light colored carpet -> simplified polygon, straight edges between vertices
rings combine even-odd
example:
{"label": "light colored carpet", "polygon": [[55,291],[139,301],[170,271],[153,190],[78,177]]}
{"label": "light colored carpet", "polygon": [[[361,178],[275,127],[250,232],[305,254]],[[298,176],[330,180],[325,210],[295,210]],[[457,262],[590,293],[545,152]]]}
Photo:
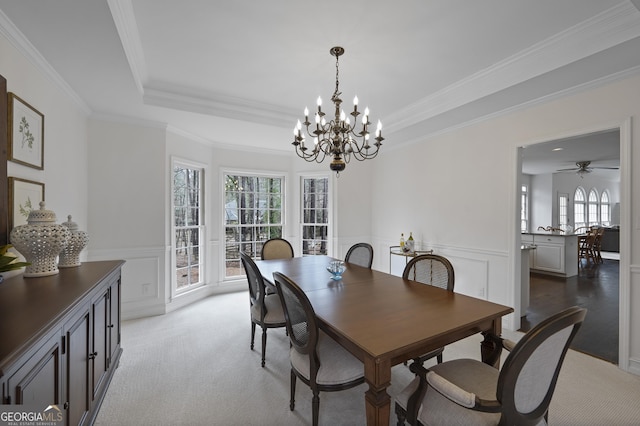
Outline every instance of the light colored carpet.
{"label": "light colored carpet", "polygon": [[[132,425],[245,425],[266,426],[311,424],[311,393],[308,387],[298,381],[295,412],[289,411],[289,382],[288,339],[283,329],[268,330],[266,368],[260,368],[260,338],[257,330],[255,350],[249,350],[250,327],[248,293],[242,292],[214,296],[166,315],[124,322],[122,326],[123,354],[95,424],[99,426]],[[623,372],[614,365],[571,350],[565,361],[551,406],[549,418],[550,425],[614,425],[623,426],[640,425],[640,377]],[[365,425],[364,400],[365,384],[349,390],[320,394],[320,425]],[[463,357],[479,358],[479,337],[475,336],[446,347],[444,354],[445,360]],[[413,378],[407,367],[400,365],[393,368],[392,383],[388,391],[392,398]],[[520,334],[505,332],[506,336],[517,339]],[[392,406],[391,425],[396,425]]]}

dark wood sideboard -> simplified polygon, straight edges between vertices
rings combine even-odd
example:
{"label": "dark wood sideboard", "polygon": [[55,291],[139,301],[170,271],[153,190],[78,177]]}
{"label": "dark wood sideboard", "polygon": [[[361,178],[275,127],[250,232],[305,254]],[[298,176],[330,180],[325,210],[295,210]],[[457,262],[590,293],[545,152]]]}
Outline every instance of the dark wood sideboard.
{"label": "dark wood sideboard", "polygon": [[67,425],[88,425],[93,423],[122,353],[120,329],[121,317],[121,268],[125,261],[110,261],[86,262],[78,267],[60,269],[59,274],[36,278],[13,277],[0,283],[0,383],[2,387],[2,404],[27,404],[44,408],[56,404],[64,413]]}

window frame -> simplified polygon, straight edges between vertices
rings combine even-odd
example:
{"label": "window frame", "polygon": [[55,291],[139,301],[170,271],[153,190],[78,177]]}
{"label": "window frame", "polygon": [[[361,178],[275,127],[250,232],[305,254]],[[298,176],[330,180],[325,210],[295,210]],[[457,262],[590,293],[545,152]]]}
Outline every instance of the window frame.
{"label": "window frame", "polygon": [[[179,296],[206,285],[207,266],[206,268],[207,251],[206,238],[207,233],[206,220],[206,204],[207,200],[205,188],[208,171],[206,165],[179,157],[171,157],[170,174],[171,178],[170,184],[171,188],[170,203],[171,207],[170,211],[171,221],[171,293],[172,298]],[[199,171],[199,180],[198,185],[199,201],[198,205],[199,215],[199,225],[189,227],[198,229],[198,281],[183,288],[178,288],[177,272],[178,268],[177,263],[176,213],[175,196],[175,171],[176,167],[180,167]]]}
{"label": "window frame", "polygon": [[[228,226],[226,218],[227,216],[227,195],[226,184],[227,176],[240,176],[254,178],[281,179],[280,194],[280,220],[281,236],[285,239],[285,233],[287,220],[286,213],[287,209],[286,204],[287,199],[286,195],[287,181],[286,173],[282,172],[272,171],[223,168],[220,173],[221,212],[220,227],[220,232],[221,238],[219,259],[220,261],[220,278],[221,282],[228,282],[240,280],[245,278],[245,273],[241,266],[240,259],[230,259],[238,262],[238,275],[227,275],[227,254],[226,231]],[[255,245],[253,256],[255,259],[259,259],[261,253]],[[255,227],[261,224],[245,224],[251,227]],[[264,241],[256,239],[250,243],[257,243]],[[240,250],[242,246],[242,241],[238,241],[240,245],[238,249]]]}
{"label": "window frame", "polygon": [[[574,192],[573,196],[574,216],[574,230],[587,227],[588,220],[587,211],[587,195],[585,190],[579,185]],[[580,193],[582,197],[582,200],[576,200],[576,194]],[[582,221],[578,221],[577,215],[581,212],[582,214]]]}
{"label": "window frame", "polygon": [[[609,190],[604,189],[600,195],[600,220],[602,226],[611,226],[611,198],[609,194]],[[607,214],[603,214],[604,211]],[[603,199],[606,197],[606,200]]]}
{"label": "window frame", "polygon": [[598,226],[600,223],[600,196],[596,188],[591,188],[587,197],[587,226]]}
{"label": "window frame", "polygon": [[569,207],[570,201],[569,194],[565,193],[558,193],[558,226],[562,229],[566,229],[570,225],[569,218]]}
{"label": "window frame", "polygon": [[523,183],[521,186],[520,198],[521,206],[521,233],[525,233],[529,232],[529,217],[530,215],[529,210],[530,202],[529,185]]}
{"label": "window frame", "polygon": [[[313,254],[304,253],[305,237],[304,229],[307,226],[327,226],[326,245],[326,253],[319,253],[331,256],[333,253],[333,233],[334,213],[333,208],[334,204],[333,193],[333,183],[331,173],[310,173],[300,174],[298,182],[300,186],[299,191],[300,202],[298,203],[299,211],[299,233],[300,237],[299,252],[304,256]],[[305,222],[305,216],[304,212],[305,208],[304,202],[305,198],[305,187],[304,182],[308,179],[326,179],[327,183],[326,196],[327,205],[325,208],[327,212],[327,220],[326,225],[318,222]]]}

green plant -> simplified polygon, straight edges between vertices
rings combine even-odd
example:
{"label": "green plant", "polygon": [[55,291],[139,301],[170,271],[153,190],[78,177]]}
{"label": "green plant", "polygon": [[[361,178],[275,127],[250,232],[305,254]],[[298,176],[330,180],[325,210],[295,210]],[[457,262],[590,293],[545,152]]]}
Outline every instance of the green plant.
{"label": "green plant", "polygon": [[21,146],[23,149],[26,142],[30,150],[33,148],[34,136],[31,132],[29,128],[29,124],[26,117],[22,117],[19,126],[19,133],[22,133],[22,139]]}
{"label": "green plant", "polygon": [[27,262],[17,262],[17,256],[13,253],[7,251],[13,246],[9,244],[0,247],[0,273],[18,269],[27,266],[31,264]]}

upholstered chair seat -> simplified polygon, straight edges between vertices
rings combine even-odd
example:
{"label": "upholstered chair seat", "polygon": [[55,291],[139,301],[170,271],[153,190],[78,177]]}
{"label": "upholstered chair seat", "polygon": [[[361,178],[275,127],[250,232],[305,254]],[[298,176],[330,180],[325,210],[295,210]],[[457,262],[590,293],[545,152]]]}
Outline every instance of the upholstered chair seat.
{"label": "upholstered chair seat", "polygon": [[[470,393],[472,393],[485,400],[495,400],[499,370],[479,361],[468,359],[460,359],[434,365],[429,370]],[[418,419],[424,426],[441,425],[455,425],[464,426],[475,425],[479,426],[486,425],[497,425],[500,419],[500,413],[487,413],[470,410],[454,403],[430,387],[426,391],[425,400],[430,408],[426,411],[420,407],[418,414]],[[408,398],[417,390],[419,383],[417,376],[397,397],[396,402],[406,411]],[[426,380],[429,381],[429,374]]]}
{"label": "upholstered chair seat", "polygon": [[[269,325],[274,324],[283,324],[285,321],[283,309],[277,294],[273,293],[274,294],[266,294],[264,298],[264,305],[266,309],[266,313],[264,317],[264,323]],[[261,304],[255,304],[250,307],[251,312],[251,316],[254,321],[260,321],[261,317]]]}
{"label": "upholstered chair seat", "polygon": [[587,310],[573,306],[548,318],[537,325],[515,343],[490,334],[486,336],[500,349],[504,348],[510,351],[500,370],[474,359],[461,359],[444,362],[427,369],[418,361],[411,365],[411,369],[417,376],[396,398],[396,411],[399,426],[407,422],[412,425],[434,426],[501,425],[534,426],[546,426],[548,422],[548,411],[562,364],[571,342],[580,328]]}
{"label": "upholstered chair seat", "polygon": [[[358,380],[363,377],[363,364],[349,352],[320,330],[316,349],[318,357],[321,361],[316,377],[316,381],[318,385],[337,385]],[[292,347],[290,351],[290,359],[292,367],[308,381],[310,378],[310,370],[309,355],[301,353]]]}

